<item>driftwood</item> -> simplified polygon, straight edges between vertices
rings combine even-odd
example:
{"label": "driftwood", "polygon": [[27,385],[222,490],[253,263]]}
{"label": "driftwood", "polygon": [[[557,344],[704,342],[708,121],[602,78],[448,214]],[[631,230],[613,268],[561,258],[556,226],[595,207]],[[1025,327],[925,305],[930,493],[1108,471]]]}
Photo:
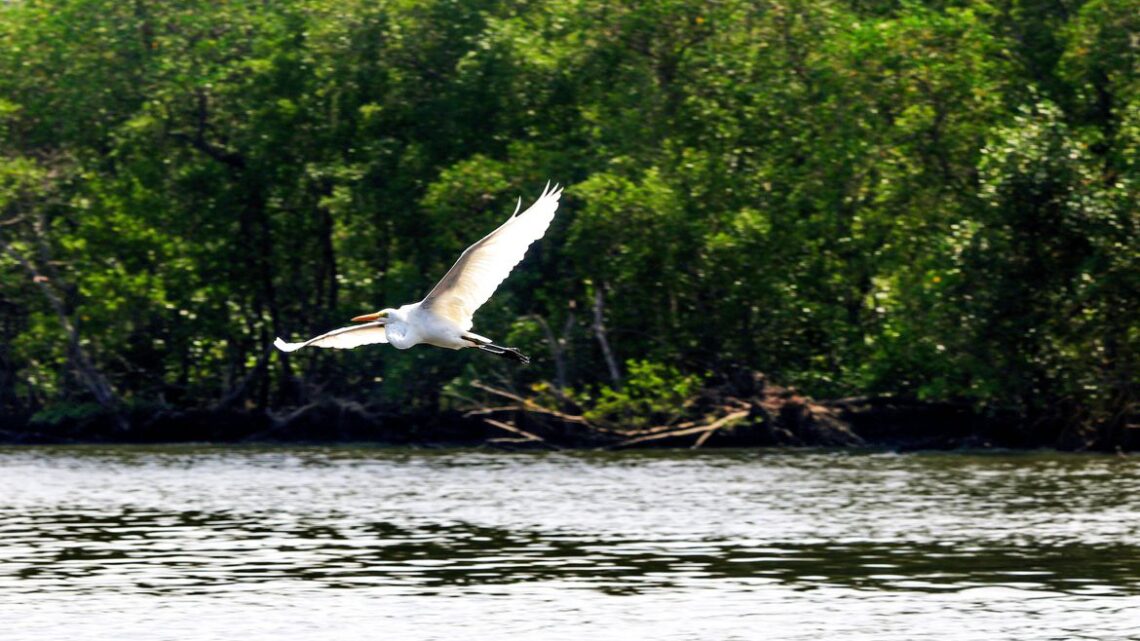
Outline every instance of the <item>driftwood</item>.
{"label": "driftwood", "polygon": [[[595,424],[583,417],[545,406],[532,399],[525,398],[508,390],[495,387],[479,381],[472,381],[471,386],[501,400],[511,401],[508,405],[481,405],[464,413],[463,418],[479,418],[487,425],[515,435],[521,439],[494,440],[491,444],[525,445],[536,444],[553,449],[563,449],[563,445],[593,444],[597,440],[612,440],[613,436],[605,426]],[[519,417],[526,417],[528,428],[532,423],[538,429],[527,429],[519,426]],[[570,431],[579,433],[578,438],[568,438]],[[546,432],[545,437],[535,432]]]}
{"label": "driftwood", "polygon": [[547,441],[541,437],[534,434],[518,428],[510,424],[495,420],[496,419],[485,418],[484,421],[489,425],[520,436],[524,442],[532,442],[539,443],[552,449],[559,450],[562,448]]}
{"label": "driftwood", "polygon": [[691,438],[689,448],[696,449],[712,444],[735,446],[773,445],[860,445],[864,442],[843,416],[843,409],[815,402],[791,389],[769,384],[757,373],[741,383],[708,388],[684,404],[689,416],[682,420],[676,417],[661,424],[636,426],[592,418],[545,404],[542,400],[476,381],[470,385],[494,399],[493,403],[477,403],[463,415],[467,418],[476,418],[497,429],[514,434],[526,443],[540,444],[547,447],[590,447],[600,449],[619,449],[660,446],[677,446]]}
{"label": "driftwood", "polygon": [[581,416],[568,414],[540,405],[536,402],[505,390],[494,388],[479,381],[472,381],[471,386],[491,394],[514,401],[515,405],[484,408],[469,411],[464,414],[465,417],[488,415],[506,411],[521,411],[539,414],[547,415],[562,421],[584,425],[594,429],[605,430],[603,426],[594,425]]}
{"label": "driftwood", "polygon": [[714,432],[734,421],[740,420],[748,416],[749,410],[741,410],[722,417],[706,425],[701,425],[680,429],[660,431],[650,434],[629,439],[611,446],[611,449],[620,449],[650,443],[655,441],[699,434],[698,438],[691,448],[696,449],[703,445]]}

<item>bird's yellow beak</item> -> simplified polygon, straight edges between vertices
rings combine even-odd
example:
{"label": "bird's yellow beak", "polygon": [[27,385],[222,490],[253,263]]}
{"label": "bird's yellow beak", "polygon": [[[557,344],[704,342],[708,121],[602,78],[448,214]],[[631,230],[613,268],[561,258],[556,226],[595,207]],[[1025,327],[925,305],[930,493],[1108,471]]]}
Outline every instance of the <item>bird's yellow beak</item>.
{"label": "bird's yellow beak", "polygon": [[374,321],[378,319],[387,317],[388,313],[385,311],[381,311],[373,313],[357,316],[351,319],[352,321],[357,322],[365,322]]}

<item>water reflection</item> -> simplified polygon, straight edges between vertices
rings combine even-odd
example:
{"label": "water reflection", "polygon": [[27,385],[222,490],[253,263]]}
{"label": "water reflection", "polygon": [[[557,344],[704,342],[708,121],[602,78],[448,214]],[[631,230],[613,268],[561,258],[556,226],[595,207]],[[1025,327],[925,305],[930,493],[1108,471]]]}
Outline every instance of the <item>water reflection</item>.
{"label": "water reflection", "polygon": [[1131,594],[1140,593],[1140,547],[1133,545],[981,546],[970,543],[847,542],[800,543],[793,541],[757,546],[718,540],[597,539],[578,533],[506,529],[461,522],[430,524],[412,528],[384,522],[355,522],[348,518],[275,524],[273,514],[188,511],[172,513],[126,509],[119,513],[55,512],[5,516],[0,528],[6,554],[5,573],[19,578],[23,590],[102,590],[109,586],[158,592],[194,589],[232,582],[255,583],[289,580],[314,582],[327,587],[347,588],[378,584],[421,588],[557,580],[570,581],[614,592],[669,588],[693,579],[728,579],[785,583],[800,590],[821,587],[932,591],[998,586],[1076,593]]}
{"label": "water reflection", "polygon": [[[555,591],[570,617],[585,616],[587,599],[566,596],[584,591],[608,597],[690,598],[697,589],[727,608],[736,595],[762,594],[789,608],[804,597],[823,614],[859,601],[872,610],[887,596],[908,613],[933,600],[979,592],[1012,600],[1051,599],[1042,616],[1061,631],[1079,611],[1122,612],[1140,593],[1140,471],[1135,460],[1091,457],[757,453],[606,455],[526,455],[333,448],[249,450],[48,448],[0,450],[0,595],[27,595],[8,603],[31,609],[41,599],[178,598],[191,617],[197,599],[244,589],[284,604],[348,590],[419,600],[503,590],[529,598]],[[510,621],[521,633],[530,623],[521,616]],[[759,602],[739,601],[740,617]]]}

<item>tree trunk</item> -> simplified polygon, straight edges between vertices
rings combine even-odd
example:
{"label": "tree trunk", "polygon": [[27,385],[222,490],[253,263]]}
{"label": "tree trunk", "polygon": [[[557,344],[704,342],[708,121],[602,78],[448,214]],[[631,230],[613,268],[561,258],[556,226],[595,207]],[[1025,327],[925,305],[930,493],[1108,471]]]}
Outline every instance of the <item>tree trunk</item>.
{"label": "tree trunk", "polygon": [[[129,430],[129,425],[121,410],[121,405],[113,388],[91,359],[81,343],[79,333],[68,314],[63,299],[55,289],[54,280],[42,274],[35,264],[19,253],[5,240],[0,237],[0,248],[22,266],[48,301],[65,333],[67,358],[69,366],[76,372],[77,379],[92,396],[98,404],[112,416],[118,428],[123,431]],[[36,227],[37,237],[43,238],[42,220]],[[47,248],[41,247],[45,253]]]}
{"label": "tree trunk", "polygon": [[604,357],[612,381],[615,388],[621,388],[621,373],[607,338],[607,333],[604,323],[604,299],[603,292],[604,284],[600,284],[594,289],[593,322],[592,327]]}
{"label": "tree trunk", "polygon": [[546,320],[537,314],[533,316],[543,332],[547,342],[555,368],[555,389],[561,397],[567,385],[567,376],[565,358],[567,339],[569,332],[573,325],[574,315],[570,311],[561,336],[556,338]]}

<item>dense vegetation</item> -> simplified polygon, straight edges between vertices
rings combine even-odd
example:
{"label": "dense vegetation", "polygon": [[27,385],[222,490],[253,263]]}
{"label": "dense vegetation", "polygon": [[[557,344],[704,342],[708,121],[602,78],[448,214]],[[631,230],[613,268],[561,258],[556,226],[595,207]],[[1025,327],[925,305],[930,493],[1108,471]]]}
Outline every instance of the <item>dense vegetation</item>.
{"label": "dense vegetation", "polygon": [[[740,370],[756,370],[815,395],[896,394],[1058,417],[1111,443],[1135,420],[1140,372],[1140,8],[1136,0],[822,1],[390,0],[175,1],[17,0],[0,4],[0,415],[21,416],[97,404],[279,408],[327,395],[428,412],[470,393],[465,380],[498,378],[522,389],[564,389],[595,413],[678,403],[696,386]],[[282,354],[269,348],[274,335],[295,338],[334,328],[356,313],[418,300],[465,246],[512,212],[516,196],[535,197],[548,178],[569,185],[553,229],[476,319],[481,332],[531,353],[536,363],[524,369],[481,353],[382,349]]]}

